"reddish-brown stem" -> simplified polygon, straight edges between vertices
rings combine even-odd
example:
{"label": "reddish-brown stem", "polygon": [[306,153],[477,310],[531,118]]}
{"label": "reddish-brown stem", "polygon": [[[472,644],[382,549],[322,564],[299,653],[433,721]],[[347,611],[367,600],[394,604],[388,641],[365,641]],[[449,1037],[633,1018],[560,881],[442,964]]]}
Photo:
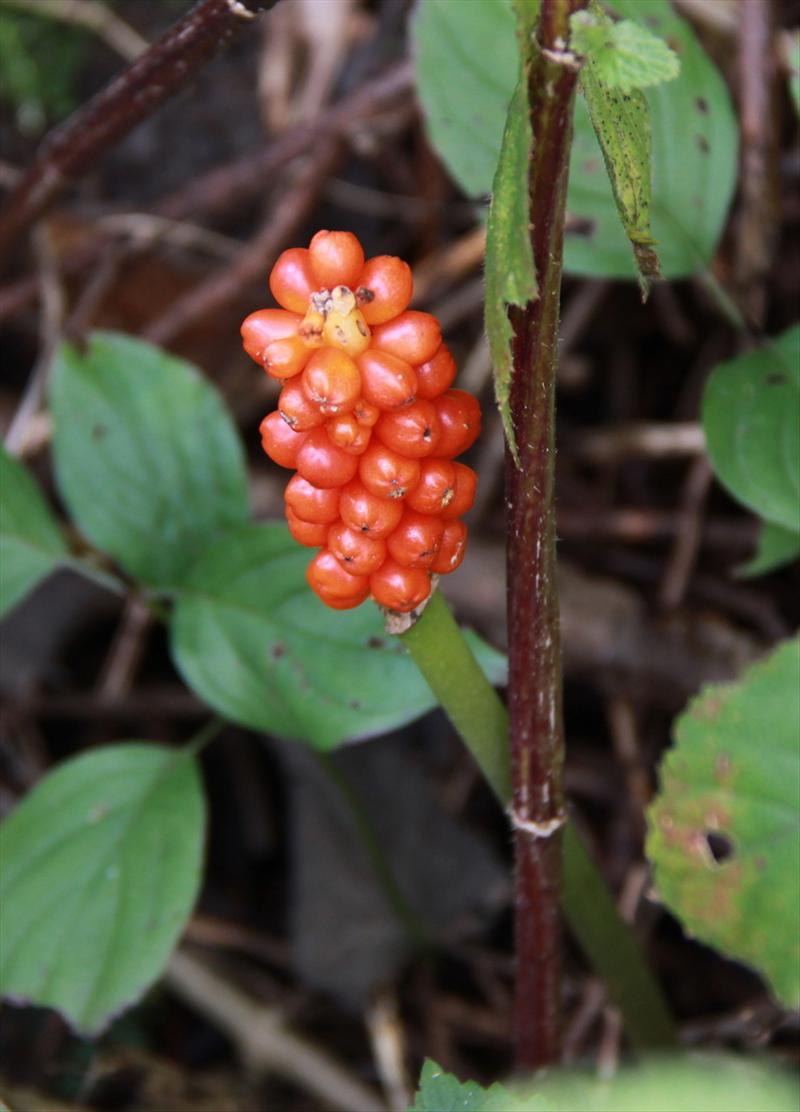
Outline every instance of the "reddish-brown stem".
{"label": "reddish-brown stem", "polygon": [[563,787],[563,742],[558,603],[555,575],[554,484],[554,398],[565,205],[577,70],[573,59],[562,52],[569,37],[569,15],[586,0],[542,0],[537,35],[527,76],[533,146],[529,178],[531,241],[540,296],[512,315],[514,366],[510,402],[520,466],[507,456],[509,684],[513,788],[512,817],[515,829],[517,986],[515,1031],[517,1067],[528,1071],[558,1060],[560,1040],[561,933],[560,911],[561,829],[565,817]]}
{"label": "reddish-brown stem", "polygon": [[89,169],[103,152],[150,115],[201,69],[237,30],[245,26],[255,13],[271,7],[277,0],[200,0],[185,17],[177,22],[133,64],[125,70],[77,112],[45,138],[34,162],[15,187],[7,201],[0,222],[0,255],[50,205],[70,181]]}

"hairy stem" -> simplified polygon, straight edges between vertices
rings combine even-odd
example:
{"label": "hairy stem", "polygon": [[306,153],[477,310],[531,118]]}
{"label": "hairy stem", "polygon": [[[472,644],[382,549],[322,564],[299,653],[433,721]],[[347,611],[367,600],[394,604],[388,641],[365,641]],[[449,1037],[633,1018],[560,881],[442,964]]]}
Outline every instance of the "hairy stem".
{"label": "hairy stem", "polygon": [[[598,974],[603,978],[612,1001],[620,1008],[631,1042],[641,1050],[676,1047],[677,1036],[660,987],[644,959],[630,927],[620,917],[610,891],[572,823],[565,826],[563,842],[563,907],[572,932]],[[401,637],[416,663],[477,762],[500,803],[508,809],[511,802],[511,765],[508,745],[509,721],[506,708],[484,675],[443,597],[437,590],[418,622]]]}
{"label": "hairy stem", "polygon": [[507,453],[508,553],[509,707],[511,729],[512,809],[516,855],[516,1060],[520,1069],[534,1069],[558,1060],[560,1049],[561,941],[560,911],[562,828],[565,818],[563,787],[563,740],[558,606],[555,559],[554,486],[554,403],[565,206],[577,71],[572,57],[562,54],[569,37],[569,16],[585,0],[541,0],[539,23],[528,72],[528,92],[533,148],[529,174],[531,242],[539,295],[523,309],[513,310],[514,342],[510,406],[520,465]]}
{"label": "hairy stem", "polygon": [[245,27],[255,14],[272,6],[277,0],[200,0],[187,15],[177,22],[132,64],[65,122],[50,132],[43,142],[32,165],[20,180],[6,201],[0,224],[0,255],[53,202],[70,181],[91,168],[102,153],[150,115],[193,77],[209,61],[237,30]]}

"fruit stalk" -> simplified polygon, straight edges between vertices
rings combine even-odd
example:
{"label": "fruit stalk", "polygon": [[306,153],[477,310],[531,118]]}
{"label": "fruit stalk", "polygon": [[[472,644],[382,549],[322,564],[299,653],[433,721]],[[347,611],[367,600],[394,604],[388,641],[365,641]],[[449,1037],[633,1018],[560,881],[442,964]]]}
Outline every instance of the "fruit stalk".
{"label": "fruit stalk", "polygon": [[541,0],[539,21],[527,75],[533,152],[528,173],[531,242],[539,295],[523,309],[513,309],[513,374],[509,401],[520,465],[507,452],[509,692],[512,775],[512,809],[516,864],[516,905],[515,916],[517,967],[515,1021],[516,1061],[519,1069],[533,1070],[557,1061],[560,1053],[561,933],[560,925],[562,829],[566,819],[563,785],[564,751],[554,515],[554,404],[565,207],[577,66],[563,46],[569,41],[569,16],[586,0]]}

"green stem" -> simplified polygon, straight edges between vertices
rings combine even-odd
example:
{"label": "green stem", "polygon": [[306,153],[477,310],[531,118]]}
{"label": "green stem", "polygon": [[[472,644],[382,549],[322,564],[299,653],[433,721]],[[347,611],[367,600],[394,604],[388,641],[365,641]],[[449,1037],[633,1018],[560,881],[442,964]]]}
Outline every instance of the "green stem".
{"label": "green stem", "polygon": [[[568,823],[563,834],[563,906],[570,928],[590,962],[606,984],[609,995],[622,1014],[631,1042],[639,1049],[669,1048],[679,1044],[675,1028],[658,982],[648,966],[629,926],[622,920],[607,885],[572,823]],[[467,745],[502,806],[508,809],[511,799],[508,711],[484,675],[443,597],[437,590],[420,619],[401,638],[440,703]]]}

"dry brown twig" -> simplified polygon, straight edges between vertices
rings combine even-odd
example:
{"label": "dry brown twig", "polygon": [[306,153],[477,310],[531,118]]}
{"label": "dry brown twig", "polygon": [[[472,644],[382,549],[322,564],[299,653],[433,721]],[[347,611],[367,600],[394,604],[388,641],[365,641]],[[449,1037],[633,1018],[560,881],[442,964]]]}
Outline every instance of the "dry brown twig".
{"label": "dry brown twig", "polygon": [[185,947],[180,947],[171,958],[166,975],[166,983],[183,1001],[201,1013],[231,1040],[245,1066],[256,1074],[274,1072],[322,1100],[326,1108],[343,1112],[385,1112],[386,1106],[379,1093],[362,1083],[326,1052],[289,1029],[277,1009],[267,1007],[248,996]]}

